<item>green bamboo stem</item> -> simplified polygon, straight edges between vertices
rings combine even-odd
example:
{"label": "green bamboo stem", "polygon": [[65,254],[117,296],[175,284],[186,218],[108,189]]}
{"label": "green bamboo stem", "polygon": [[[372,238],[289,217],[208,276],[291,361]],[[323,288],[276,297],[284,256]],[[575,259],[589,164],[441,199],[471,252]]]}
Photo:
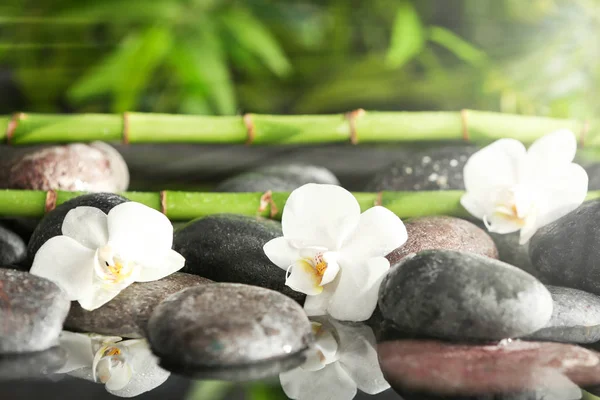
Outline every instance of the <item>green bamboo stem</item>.
{"label": "green bamboo stem", "polygon": [[572,129],[586,148],[600,148],[600,120],[584,121],[515,115],[491,112],[464,110],[460,112],[378,112],[374,111],[327,115],[271,115],[249,114],[242,116],[202,116],[140,113],[51,115],[47,114],[16,114],[12,117],[0,117],[0,141],[16,145],[59,142],[124,141],[131,143],[216,143],[265,145],[272,144],[310,144],[354,141],[358,143],[434,141],[469,141],[480,145],[502,138],[509,137],[528,143],[552,131],[563,128]]}
{"label": "green bamboo stem", "polygon": [[[131,200],[142,203],[150,207],[163,212],[173,221],[187,221],[208,215],[220,213],[230,213],[279,219],[289,194],[281,192],[272,194],[272,200],[277,212],[272,216],[270,206],[259,212],[262,193],[228,193],[163,191],[161,192],[125,192],[120,194]],[[446,215],[464,217],[469,215],[459,203],[464,191],[422,191],[398,192],[386,191],[377,193],[367,193],[361,192],[353,193],[363,211],[377,204],[384,206],[403,219],[430,215]],[[39,218],[45,214],[47,191],[13,190],[0,190],[0,216],[25,217]],[[56,206],[84,193],[58,191]],[[587,200],[600,198],[600,191],[588,192]],[[161,209],[164,203],[165,209]]]}

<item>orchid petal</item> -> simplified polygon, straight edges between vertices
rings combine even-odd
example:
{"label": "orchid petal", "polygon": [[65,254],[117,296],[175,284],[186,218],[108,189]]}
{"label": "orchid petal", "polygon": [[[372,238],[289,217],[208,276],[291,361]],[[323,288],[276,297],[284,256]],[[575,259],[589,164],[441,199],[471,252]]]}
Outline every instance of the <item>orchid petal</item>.
{"label": "orchid petal", "polygon": [[561,129],[543,136],[532,143],[527,152],[527,156],[529,167],[537,167],[545,171],[549,167],[568,164],[572,162],[575,156],[577,148],[577,139],[572,131],[565,129]]}
{"label": "orchid petal", "polygon": [[79,369],[92,366],[94,355],[92,347],[92,340],[89,335],[64,331],[60,335],[60,347],[66,351],[67,355],[67,361],[65,365],[55,372],[56,374],[67,373]]}
{"label": "orchid petal", "polygon": [[489,201],[487,194],[479,192],[467,192],[461,197],[460,202],[463,207],[467,211],[472,215],[480,220],[494,208],[494,204]]}
{"label": "orchid petal", "polygon": [[323,287],[320,284],[321,279],[312,265],[304,260],[298,260],[292,265],[289,273],[286,279],[286,285],[296,291],[310,295],[318,295],[323,291]]}
{"label": "orchid petal", "polygon": [[70,210],[66,215],[63,221],[62,228],[62,234],[72,238],[82,245],[90,249],[95,250],[105,245],[108,241],[107,215],[101,210],[95,207],[81,206]]}
{"label": "orchid petal", "polygon": [[515,218],[507,218],[506,216],[495,213],[492,214],[484,218],[484,222],[489,232],[504,234],[515,232],[520,230],[523,225]]}
{"label": "orchid petal", "polygon": [[300,258],[299,251],[298,249],[290,245],[288,241],[285,237],[278,237],[269,241],[263,246],[263,250],[272,263],[283,269],[287,270],[290,265]]}
{"label": "orchid petal", "polygon": [[360,263],[372,258],[386,255],[405,243],[407,239],[407,232],[402,220],[391,211],[383,207],[375,206],[361,214],[359,221],[353,234],[349,237],[340,251],[342,259],[342,265],[348,261],[355,263]]}
{"label": "orchid petal", "polygon": [[334,285],[335,282],[323,288],[323,290],[320,294],[314,295],[308,295],[305,300],[304,305],[304,309],[305,313],[309,316],[321,316],[327,314],[327,311],[331,297],[333,294],[333,288],[330,288],[330,286]]}
{"label": "orchid petal", "polygon": [[161,260],[155,260],[158,262],[154,265],[144,265],[140,272],[139,276],[136,279],[137,282],[146,282],[159,280],[180,270],[185,264],[185,258],[177,252],[173,250],[169,250]]}
{"label": "orchid petal", "polygon": [[326,262],[327,266],[323,274],[320,284],[322,286],[332,282],[336,277],[340,269],[340,267],[337,261],[337,253],[327,252],[322,255],[324,261]]}
{"label": "orchid petal", "polygon": [[307,184],[291,192],[284,208],[282,218],[282,227],[284,236],[296,247],[322,246],[332,250],[337,250],[343,241],[354,229],[360,217],[360,207],[353,195],[345,189],[338,186],[322,184]]}
{"label": "orchid petal", "polygon": [[31,268],[30,273],[47,279],[55,283],[65,291],[69,300],[78,300],[90,290],[93,282],[94,261],[95,251],[83,246],[73,239],[67,236],[55,236],[42,245],[36,254]]}
{"label": "orchid petal", "polygon": [[353,399],[357,393],[357,389],[356,385],[350,377],[337,362],[328,365],[324,368],[315,372],[309,371],[299,368],[280,374],[280,382],[283,390],[289,398],[299,400],[324,400]]}
{"label": "orchid petal", "polygon": [[88,311],[92,311],[102,306],[107,303],[119,294],[127,285],[113,285],[107,284],[95,283],[90,288],[88,292],[85,293],[77,300],[82,308]]}
{"label": "orchid petal", "polygon": [[124,364],[112,368],[111,373],[109,380],[105,383],[105,387],[107,391],[111,392],[115,392],[123,389],[129,384],[132,379],[134,373],[128,365]]}
{"label": "orchid petal", "polygon": [[173,228],[171,223],[165,215],[151,208],[139,203],[131,202],[125,202],[114,207],[108,214],[108,222],[109,242],[129,259],[145,264],[151,264],[152,260],[159,259],[172,247],[173,235]]}

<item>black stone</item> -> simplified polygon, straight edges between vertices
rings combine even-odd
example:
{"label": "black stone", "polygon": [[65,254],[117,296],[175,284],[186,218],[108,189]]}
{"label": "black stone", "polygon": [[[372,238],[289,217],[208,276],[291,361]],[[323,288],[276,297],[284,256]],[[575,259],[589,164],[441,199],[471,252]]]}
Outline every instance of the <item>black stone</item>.
{"label": "black stone", "polygon": [[241,283],[259,286],[278,291],[302,303],[305,297],[302,293],[294,291],[285,285],[285,271],[272,263],[264,253],[263,246],[271,239],[282,236],[281,223],[257,217],[252,217],[230,214],[216,214],[196,220],[175,232],[173,248],[186,259],[186,264],[181,271],[201,276],[217,282],[224,282]]}
{"label": "black stone", "polygon": [[517,267],[529,273],[545,283],[544,279],[539,274],[532,264],[529,255],[529,243],[521,245],[519,242],[521,233],[517,232],[506,234],[500,234],[491,232],[487,232],[494,242],[498,250],[498,257],[500,260]]}
{"label": "black stone", "polygon": [[429,149],[406,156],[402,159],[388,166],[377,174],[367,186],[365,191],[397,190],[415,191],[426,190],[464,190],[463,169],[469,157],[479,149],[474,146],[448,146]]}
{"label": "black stone", "polygon": [[392,268],[382,283],[379,295],[379,304],[383,317],[392,322],[399,330],[426,336],[462,340],[497,340],[530,334],[545,326],[549,320],[552,312],[552,299],[549,292],[538,280],[521,270],[508,264],[483,256],[446,250],[429,250],[405,258]]}
{"label": "black stone", "polygon": [[225,283],[217,283],[189,288],[172,295],[157,306],[148,324],[148,338],[153,351],[160,359],[161,366],[173,372],[205,379],[232,379],[239,380],[256,379],[273,375],[300,365],[304,359],[303,355],[312,341],[312,327],[304,311],[296,302],[277,292],[254,286]]}
{"label": "black stone", "polygon": [[19,235],[0,225],[0,265],[8,265],[17,264],[24,260],[26,256],[26,245]]}
{"label": "black stone", "polygon": [[72,209],[81,206],[88,206],[95,207],[107,213],[114,207],[129,200],[119,195],[108,193],[93,193],[76,197],[58,206],[42,219],[33,233],[27,248],[27,256],[26,263],[27,267],[31,267],[35,255],[41,246],[52,237],[62,235],[62,223],[68,212]]}
{"label": "black stone", "polygon": [[67,361],[67,354],[65,350],[57,346],[44,351],[21,354],[0,355],[0,381],[6,381],[19,380],[44,377],[56,371],[65,365]]}
{"label": "black stone", "polygon": [[291,164],[286,165],[275,165],[258,168],[248,172],[235,176],[224,181],[217,186],[215,191],[220,192],[265,192],[269,190],[274,191],[291,191],[307,183],[314,183],[340,185],[334,174],[325,168],[313,165]]}
{"label": "black stone", "polygon": [[527,337],[529,339],[562,342],[573,343],[592,343],[600,341],[600,297],[580,290],[553,286],[546,286],[553,298],[553,313],[551,319],[545,327],[538,331]]}
{"label": "black stone", "polygon": [[42,351],[58,344],[58,339],[65,319],[69,310],[70,302],[63,291],[51,281],[25,272],[9,269],[0,269],[0,327],[1,331],[0,340],[0,354],[10,354]]}

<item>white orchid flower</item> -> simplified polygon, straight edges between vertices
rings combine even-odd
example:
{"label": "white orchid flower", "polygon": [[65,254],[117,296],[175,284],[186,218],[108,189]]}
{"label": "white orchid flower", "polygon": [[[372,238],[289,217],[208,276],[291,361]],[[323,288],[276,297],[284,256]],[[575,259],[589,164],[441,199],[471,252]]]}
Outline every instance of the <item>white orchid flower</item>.
{"label": "white orchid flower", "polygon": [[293,191],[289,197],[283,211],[282,220],[283,237],[273,239],[264,246],[265,253],[271,261],[288,272],[285,284],[294,290],[308,294],[304,307],[309,316],[329,314],[338,320],[363,321],[370,317],[376,306],[379,287],[383,278],[390,268],[389,262],[384,256],[404,243],[407,238],[405,226],[399,218],[386,208],[377,206],[369,209],[361,215],[359,204],[352,194],[339,186],[319,184],[307,184]]}
{"label": "white orchid flower", "polygon": [[126,202],[112,208],[108,215],[97,208],[84,206],[75,208],[68,212],[62,224],[62,235],[51,238],[36,253],[30,273],[52,280],[64,290],[72,301],[78,301],[82,308],[91,311],[107,303],[133,282],[145,282],[158,280],[179,270],[184,266],[185,260],[180,254],[172,250],[173,228],[168,218],[161,213],[142,204],[133,202]]}
{"label": "white orchid flower", "polygon": [[379,365],[377,353],[375,348],[376,342],[371,328],[365,325],[346,325],[330,320],[321,322],[313,322],[313,330],[316,340],[308,355],[307,360],[302,366],[293,370],[280,374],[280,382],[286,395],[292,399],[304,400],[353,399],[358,389],[372,395],[387,390],[390,386],[385,380]]}
{"label": "white orchid flower", "polygon": [[585,199],[588,188],[588,177],[586,171],[580,166],[572,162],[575,156],[577,145],[575,135],[569,130],[560,130],[544,136],[536,141],[526,150],[522,143],[513,139],[501,139],[473,154],[466,164],[464,170],[464,179],[466,192],[461,199],[462,206],[474,216],[484,221],[489,231],[503,234],[520,231],[520,244],[526,244],[539,228],[563,216],[577,208]]}
{"label": "white orchid flower", "polygon": [[158,366],[158,360],[151,352],[145,339],[126,340],[122,341],[120,337],[112,337],[93,334],[82,334],[63,331],[60,338],[60,346],[66,350],[68,357],[67,364],[57,372],[104,384],[107,391],[114,395],[121,397],[133,397],[158,387],[166,381],[171,374]]}

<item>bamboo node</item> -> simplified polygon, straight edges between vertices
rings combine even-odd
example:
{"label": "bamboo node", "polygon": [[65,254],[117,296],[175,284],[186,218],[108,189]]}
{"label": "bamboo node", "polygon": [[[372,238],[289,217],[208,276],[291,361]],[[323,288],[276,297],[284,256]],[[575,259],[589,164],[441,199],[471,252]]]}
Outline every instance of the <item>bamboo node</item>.
{"label": "bamboo node", "polygon": [[130,124],[129,123],[129,112],[124,112],[123,115],[123,123],[122,140],[123,144],[127,145],[130,143],[129,136],[129,128]]}
{"label": "bamboo node", "polygon": [[45,213],[49,213],[50,212],[56,208],[57,198],[57,192],[54,190],[49,190],[46,192],[45,205]]}
{"label": "bamboo node", "polygon": [[28,116],[24,113],[20,112],[18,113],[14,113],[11,118],[11,119],[8,124],[6,131],[6,138],[7,144],[10,144],[14,136],[14,134],[20,121],[26,119],[27,117]]}
{"label": "bamboo node", "polygon": [[349,138],[351,143],[355,145],[358,144],[358,134],[356,126],[356,119],[361,117],[365,115],[366,111],[362,108],[347,113],[346,118],[348,121],[350,129],[350,136]]}
{"label": "bamboo node", "polygon": [[462,109],[460,113],[461,114],[462,128],[462,137],[464,141],[468,141],[470,140],[468,126],[468,110],[466,109]]}
{"label": "bamboo node", "polygon": [[159,194],[160,199],[161,213],[163,213],[166,217],[167,213],[167,193],[165,190],[161,190]]}
{"label": "bamboo node", "polygon": [[243,119],[245,126],[247,130],[247,139],[245,144],[250,146],[253,142],[255,138],[255,128],[252,117],[252,114],[248,113],[243,115]]}
{"label": "bamboo node", "polygon": [[278,213],[278,208],[272,197],[272,192],[273,191],[269,190],[263,194],[260,199],[260,204],[258,209],[258,213],[263,213],[269,206],[270,210],[269,214],[271,218],[274,218]]}
{"label": "bamboo node", "polygon": [[585,142],[585,138],[590,129],[590,122],[589,120],[585,120],[580,134],[579,143],[579,145],[582,149],[584,146]]}
{"label": "bamboo node", "polygon": [[375,206],[380,206],[382,205],[383,191],[379,191],[376,196],[374,203]]}

